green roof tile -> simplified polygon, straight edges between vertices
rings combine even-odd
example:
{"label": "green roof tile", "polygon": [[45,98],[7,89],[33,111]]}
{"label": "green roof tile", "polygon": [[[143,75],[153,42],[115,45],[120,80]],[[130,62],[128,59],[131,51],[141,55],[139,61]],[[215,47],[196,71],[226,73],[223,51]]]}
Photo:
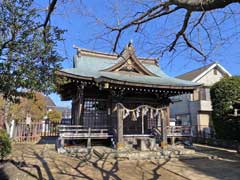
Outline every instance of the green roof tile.
{"label": "green roof tile", "polygon": [[110,72],[102,71],[112,66],[118,62],[118,61],[119,60],[100,57],[85,56],[77,57],[79,56],[74,56],[74,62],[75,66],[74,68],[64,69],[61,71],[75,75],[86,77],[96,78],[101,78],[103,77],[115,80],[127,82],[136,83],[159,85],[180,86],[199,86],[200,84],[189,81],[183,80],[169,76],[162,71],[159,66],[152,64],[146,63],[142,63],[147,69],[156,75],[157,76],[140,75],[126,74],[114,72]]}

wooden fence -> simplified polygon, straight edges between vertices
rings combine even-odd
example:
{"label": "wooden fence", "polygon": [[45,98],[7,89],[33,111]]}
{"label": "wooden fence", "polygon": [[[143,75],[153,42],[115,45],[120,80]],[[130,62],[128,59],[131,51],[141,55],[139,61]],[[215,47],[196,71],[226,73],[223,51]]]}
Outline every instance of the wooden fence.
{"label": "wooden fence", "polygon": [[15,142],[34,142],[39,141],[41,137],[54,136],[58,136],[58,123],[53,123],[49,121],[40,121],[38,122],[32,122],[31,124],[27,124],[24,122],[18,122],[15,127],[14,131],[14,135],[13,138]]}
{"label": "wooden fence", "polygon": [[39,140],[41,136],[42,130],[42,122],[36,122],[29,124],[24,123],[26,122],[18,122],[15,127],[14,132],[14,137],[13,139],[17,142],[34,142]]}

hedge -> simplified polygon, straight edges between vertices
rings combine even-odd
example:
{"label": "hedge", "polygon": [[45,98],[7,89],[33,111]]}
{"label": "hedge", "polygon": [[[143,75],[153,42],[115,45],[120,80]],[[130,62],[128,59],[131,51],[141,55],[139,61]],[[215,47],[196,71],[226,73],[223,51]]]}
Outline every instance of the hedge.
{"label": "hedge", "polygon": [[210,91],[211,95],[212,104],[213,110],[212,116],[213,120],[213,124],[215,129],[217,138],[231,140],[236,140],[240,141],[240,117],[234,117],[233,114],[233,110],[232,106],[233,106],[235,100],[240,100],[240,77],[227,77],[229,78],[224,78],[212,86]]}
{"label": "hedge", "polygon": [[8,135],[4,129],[0,129],[0,157],[2,161],[11,151],[11,142]]}

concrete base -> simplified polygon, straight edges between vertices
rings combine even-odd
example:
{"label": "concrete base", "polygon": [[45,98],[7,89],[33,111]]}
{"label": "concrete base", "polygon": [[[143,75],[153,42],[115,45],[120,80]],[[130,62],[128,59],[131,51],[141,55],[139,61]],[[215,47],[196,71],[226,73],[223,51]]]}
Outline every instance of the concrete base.
{"label": "concrete base", "polygon": [[185,155],[194,154],[195,152],[194,150],[184,149],[177,149],[179,150],[173,149],[163,149],[165,150],[151,151],[143,151],[121,152],[114,152],[108,155],[108,157],[111,157],[116,159],[127,160],[145,160],[162,159],[177,158],[181,156],[181,155]]}
{"label": "concrete base", "polygon": [[177,158],[181,155],[185,155],[194,154],[195,152],[194,150],[190,149],[185,149],[184,146],[180,145],[169,146],[167,143],[162,143],[162,145],[161,149],[154,138],[139,138],[137,139],[133,139],[137,141],[132,141],[128,140],[123,143],[118,143],[117,145],[117,149],[113,149],[109,147],[101,146],[95,146],[91,148],[84,147],[78,146],[63,146],[61,139],[58,139],[56,144],[56,148],[58,152],[58,153],[62,153],[67,154],[73,156],[81,156],[87,153],[88,154],[93,153],[98,156],[101,156],[101,160],[103,158],[117,159],[126,160],[147,160],[160,159]]}
{"label": "concrete base", "polygon": [[158,149],[153,151],[147,150],[148,151],[132,150],[125,150],[123,149],[119,151],[111,148],[100,146],[90,149],[92,150],[85,148],[76,148],[78,147],[70,148],[68,146],[67,151],[64,147],[65,151],[59,151],[59,153],[64,153],[73,156],[81,156],[86,153],[92,153],[96,155],[102,159],[107,159],[128,160],[149,160],[168,159],[172,159],[181,157],[183,155],[190,155],[195,153],[195,151],[191,149],[180,148],[174,147],[176,148],[169,147],[165,149],[158,148]]}
{"label": "concrete base", "polygon": [[156,139],[155,138],[145,137],[127,137],[123,140],[125,140],[124,143],[125,147],[123,148],[128,151],[128,150],[130,151],[134,150],[145,151],[156,151],[159,146],[160,145],[156,143]]}
{"label": "concrete base", "polygon": [[89,148],[79,147],[75,146],[77,147],[72,147],[58,148],[58,153],[63,154],[72,155],[70,156],[74,155],[72,156],[77,155],[82,155],[88,153],[92,152],[91,151],[91,149]]}

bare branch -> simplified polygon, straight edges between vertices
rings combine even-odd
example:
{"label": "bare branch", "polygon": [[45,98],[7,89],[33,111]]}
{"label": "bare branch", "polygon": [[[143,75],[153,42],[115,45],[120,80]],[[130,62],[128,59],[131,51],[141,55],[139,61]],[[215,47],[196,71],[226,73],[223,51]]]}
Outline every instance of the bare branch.
{"label": "bare branch", "polygon": [[43,25],[44,29],[45,29],[50,19],[52,12],[53,12],[57,2],[57,0],[52,0],[52,1],[49,6],[48,8],[48,12],[44,22]]}
{"label": "bare branch", "polygon": [[181,29],[176,35],[175,39],[171,44],[169,50],[170,51],[172,51],[176,44],[180,36],[182,36],[186,30],[188,25],[189,20],[191,16],[191,11],[187,11],[185,15],[184,21]]}
{"label": "bare branch", "polygon": [[224,8],[230,4],[235,3],[240,3],[240,0],[169,0],[169,3],[188,10],[191,11],[208,11],[217,9]]}
{"label": "bare branch", "polygon": [[201,23],[206,13],[207,12],[203,12],[198,20],[193,26],[192,30],[190,31],[190,35],[194,29]]}
{"label": "bare branch", "polygon": [[216,19],[214,15],[211,13],[210,14],[212,18],[213,18],[214,22],[216,25],[216,27],[218,31],[219,37],[222,39],[220,40],[224,39],[222,37],[221,31],[219,25],[219,24]]}
{"label": "bare branch", "polygon": [[200,25],[205,32],[206,32],[208,40],[209,40],[210,46],[212,46],[213,42],[212,44],[211,35],[209,33],[207,28],[201,23],[200,24]]}
{"label": "bare branch", "polygon": [[196,48],[188,39],[184,33],[182,35],[185,42],[186,42],[187,46],[191,48],[199,54],[204,57],[205,60],[206,58],[206,57],[203,52]]}
{"label": "bare branch", "polygon": [[[154,19],[159,17],[167,15],[176,11],[181,8],[176,7],[173,9],[165,12],[159,13],[161,12],[160,10],[158,14],[155,13],[154,16],[150,15],[148,15],[149,17],[144,19],[147,15],[145,15],[145,14],[140,17],[142,18],[138,18],[134,20],[119,28],[115,27],[112,27],[106,26],[107,28],[112,30],[113,31],[118,31],[114,44],[113,50],[115,53],[117,45],[122,32],[126,29],[132,26],[138,26]],[[151,10],[150,12],[152,12]]]}
{"label": "bare branch", "polygon": [[[153,34],[146,39],[149,41],[154,41],[155,46],[160,43],[158,37],[160,36],[165,42],[164,46],[159,47],[160,49],[158,52],[162,53],[168,51],[173,53],[177,46],[181,48],[188,47],[192,52],[196,52],[206,59],[207,55],[212,48],[212,46],[216,43],[214,37],[215,37],[223,41],[221,33],[224,29],[220,29],[222,23],[230,19],[229,15],[234,14],[230,7],[231,13],[225,13],[224,16],[220,16],[218,11],[216,16],[214,17],[211,10],[220,9],[224,8],[231,4],[235,3],[239,4],[240,0],[161,0],[152,1],[149,4],[149,1],[132,1],[139,6],[135,7],[130,11],[128,8],[124,18],[118,19],[116,25],[112,25],[109,23],[105,22],[101,19],[94,17],[95,21],[103,26],[108,34],[104,33],[105,37],[110,34],[114,36],[108,36],[111,40],[112,49],[115,53],[116,51],[120,40],[124,34],[123,33],[129,30],[133,33],[136,32],[136,38],[138,38],[139,34],[143,33],[143,29],[149,25],[152,29],[156,28],[157,34],[156,39]],[[181,9],[186,11],[180,25],[173,18],[173,16],[178,16],[182,13]],[[155,20],[160,20],[155,24],[148,24],[149,22]],[[212,16],[213,20],[208,21],[208,16]],[[131,0],[129,7],[134,7]],[[168,20],[168,17],[172,17],[173,21]],[[210,41],[208,45],[204,40]],[[157,28],[162,29],[159,33]],[[112,8],[119,13],[116,8]],[[237,11],[234,7],[233,10]],[[192,13],[196,12],[196,14]],[[210,24],[206,23],[210,22]]]}
{"label": "bare branch", "polygon": [[117,34],[113,48],[113,52],[116,52],[116,48],[120,37],[121,35],[122,30],[119,30]]}

